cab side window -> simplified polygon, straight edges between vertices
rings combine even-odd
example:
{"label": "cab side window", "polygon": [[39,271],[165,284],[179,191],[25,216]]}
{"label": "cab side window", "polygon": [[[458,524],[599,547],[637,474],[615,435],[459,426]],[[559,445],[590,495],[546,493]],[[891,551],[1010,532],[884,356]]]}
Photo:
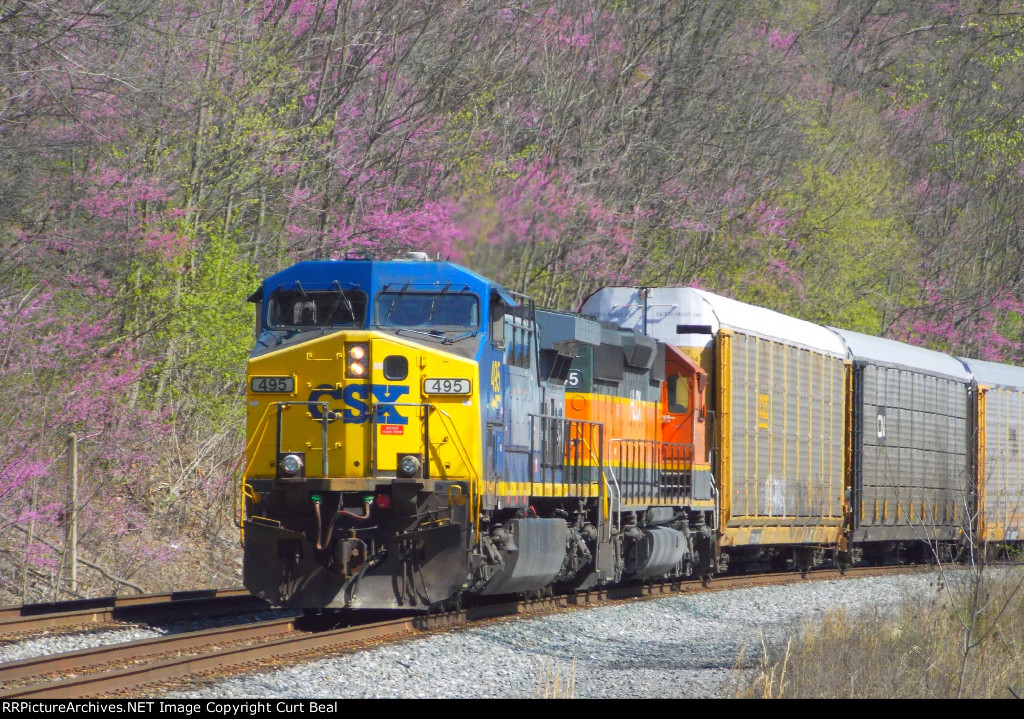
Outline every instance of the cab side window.
{"label": "cab side window", "polygon": [[683,376],[677,373],[668,378],[668,411],[675,414],[684,414],[689,411],[690,403],[690,385],[689,378]]}

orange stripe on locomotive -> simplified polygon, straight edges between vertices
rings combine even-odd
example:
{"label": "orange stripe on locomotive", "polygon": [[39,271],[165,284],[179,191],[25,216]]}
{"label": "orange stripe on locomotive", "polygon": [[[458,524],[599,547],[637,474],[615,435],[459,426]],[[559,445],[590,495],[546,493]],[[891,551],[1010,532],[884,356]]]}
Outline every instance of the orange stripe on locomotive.
{"label": "orange stripe on locomotive", "polygon": [[708,462],[708,439],[706,417],[707,374],[699,365],[675,348],[659,343],[650,369],[631,366],[627,361],[617,368],[616,362],[600,354],[621,351],[621,347],[604,345],[597,348],[585,347],[574,362],[566,392],[565,411],[569,419],[600,423],[604,425],[603,456],[607,463],[618,464],[621,445],[625,442],[638,441],[693,446],[692,453],[687,453],[687,464],[695,467],[706,466]]}

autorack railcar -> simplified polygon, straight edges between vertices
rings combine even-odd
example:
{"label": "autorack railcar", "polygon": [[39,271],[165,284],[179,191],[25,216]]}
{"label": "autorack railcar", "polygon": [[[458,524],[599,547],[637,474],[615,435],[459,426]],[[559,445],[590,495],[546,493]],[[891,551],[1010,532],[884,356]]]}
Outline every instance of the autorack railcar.
{"label": "autorack railcar", "polygon": [[1020,449],[1021,432],[1024,427],[1024,368],[961,357],[962,364],[971,372],[975,399],[972,418],[974,426],[972,452],[977,493],[976,504],[966,505],[977,508],[977,540],[981,545],[1019,552],[1024,538],[1024,461]]}
{"label": "autorack railcar", "polygon": [[904,343],[834,328],[847,346],[853,363],[853,379],[850,394],[851,517],[849,533],[856,552],[875,559],[904,556],[920,562],[935,552],[943,559],[952,559],[965,539],[964,530],[970,521],[967,509],[973,506],[971,392],[971,374],[960,361],[947,355]]}

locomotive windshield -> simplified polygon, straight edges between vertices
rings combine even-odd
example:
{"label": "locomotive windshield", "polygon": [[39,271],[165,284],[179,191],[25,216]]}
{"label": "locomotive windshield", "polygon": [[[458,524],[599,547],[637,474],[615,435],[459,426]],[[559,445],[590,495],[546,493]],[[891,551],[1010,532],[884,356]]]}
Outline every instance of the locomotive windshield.
{"label": "locomotive windshield", "polygon": [[455,292],[436,292],[432,293],[395,291],[393,292],[382,292],[377,295],[374,308],[374,320],[377,326],[388,327],[447,330],[474,330],[480,327],[479,298],[474,294]]}
{"label": "locomotive windshield", "polygon": [[272,294],[268,306],[268,325],[276,329],[306,329],[336,326],[362,326],[366,313],[367,297],[364,292],[357,290],[340,290],[314,291],[297,289],[279,289]]}

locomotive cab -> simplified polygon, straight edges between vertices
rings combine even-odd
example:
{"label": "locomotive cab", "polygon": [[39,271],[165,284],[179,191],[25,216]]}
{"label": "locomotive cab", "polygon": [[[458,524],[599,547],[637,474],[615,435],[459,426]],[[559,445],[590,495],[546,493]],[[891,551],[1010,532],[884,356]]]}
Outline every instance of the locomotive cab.
{"label": "locomotive cab", "polygon": [[670,346],[666,346],[666,379],[662,391],[662,437],[665,442],[694,445],[697,456],[703,460],[707,457],[706,434],[706,405],[707,373],[685,354]]}

